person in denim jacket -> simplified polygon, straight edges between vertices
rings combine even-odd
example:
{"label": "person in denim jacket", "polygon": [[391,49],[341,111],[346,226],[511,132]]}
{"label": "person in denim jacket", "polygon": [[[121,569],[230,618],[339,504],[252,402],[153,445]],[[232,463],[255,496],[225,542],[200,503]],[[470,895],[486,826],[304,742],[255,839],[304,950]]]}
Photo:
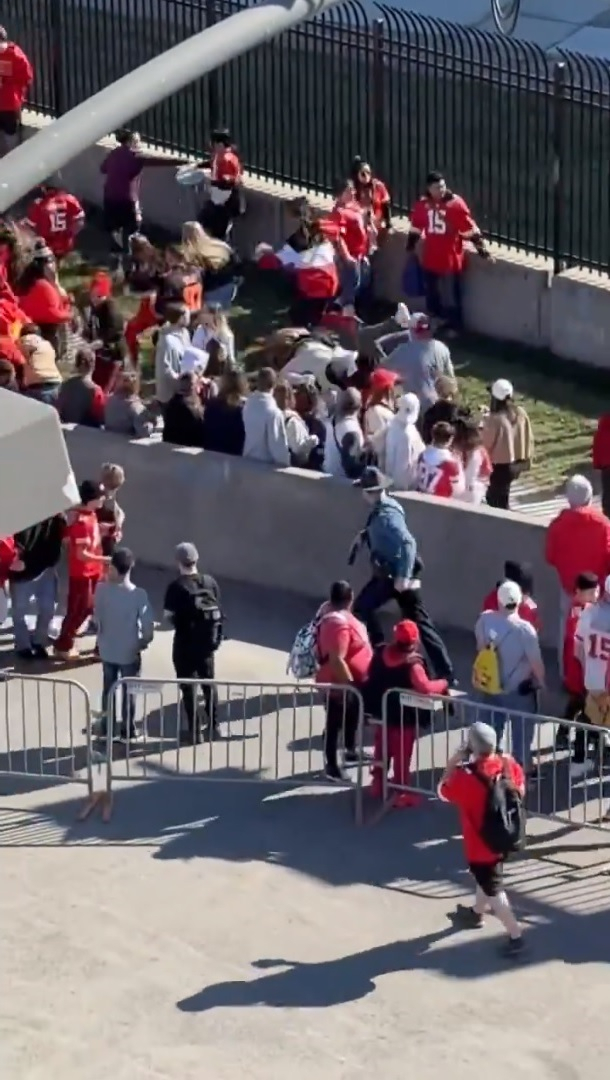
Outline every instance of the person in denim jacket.
{"label": "person in denim jacket", "polygon": [[403,509],[399,502],[387,494],[385,479],[377,468],[368,466],[354,486],[361,487],[365,499],[371,508],[365,527],[352,545],[348,562],[352,565],[361,547],[366,546],[369,551],[373,574],[355,599],[353,612],[367,627],[373,647],[383,643],[384,635],[378,613],[392,598],[398,603],[402,619],[409,619],[415,622],[432,668],[437,677],[447,679],[450,684],[455,684],[453,667],[444,643],[426,608],[422,597],[420,576],[424,566],[418,554],[417,543],[408,527]]}

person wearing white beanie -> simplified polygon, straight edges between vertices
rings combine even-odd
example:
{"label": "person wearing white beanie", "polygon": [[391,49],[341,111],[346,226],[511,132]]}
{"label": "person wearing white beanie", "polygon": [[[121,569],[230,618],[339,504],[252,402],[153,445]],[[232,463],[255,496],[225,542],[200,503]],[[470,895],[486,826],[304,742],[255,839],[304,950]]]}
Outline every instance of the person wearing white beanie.
{"label": "person wearing white beanie", "polygon": [[409,490],[415,487],[418,460],[424,450],[425,446],[417,427],[420,410],[420,401],[415,393],[406,393],[398,401],[396,414],[388,426],[385,447],[385,472],[392,480],[395,487],[400,490]]}

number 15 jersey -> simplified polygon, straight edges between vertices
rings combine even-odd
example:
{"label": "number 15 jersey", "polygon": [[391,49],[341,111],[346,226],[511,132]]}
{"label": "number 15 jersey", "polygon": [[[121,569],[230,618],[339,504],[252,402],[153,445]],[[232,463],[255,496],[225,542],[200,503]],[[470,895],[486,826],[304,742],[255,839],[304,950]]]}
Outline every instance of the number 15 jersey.
{"label": "number 15 jersey", "polygon": [[477,226],[465,201],[459,196],[448,193],[446,198],[436,200],[424,195],[415,204],[411,213],[411,227],[421,233],[421,251],[420,258],[423,269],[441,275],[461,272],[464,264],[464,240],[477,231]]}
{"label": "number 15 jersey", "polygon": [[578,622],[575,637],[577,651],[583,655],[583,670],[585,689],[593,693],[602,693],[610,688],[609,678],[610,674],[610,603],[602,600],[585,608]]}

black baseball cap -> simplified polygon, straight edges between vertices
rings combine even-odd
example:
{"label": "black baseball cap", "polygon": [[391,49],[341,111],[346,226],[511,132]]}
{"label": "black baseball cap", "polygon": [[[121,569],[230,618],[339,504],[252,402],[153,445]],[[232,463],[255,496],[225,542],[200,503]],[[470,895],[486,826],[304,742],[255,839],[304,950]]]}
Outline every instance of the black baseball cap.
{"label": "black baseball cap", "polygon": [[88,480],[84,480],[79,486],[79,496],[82,505],[85,505],[95,500],[102,498],[104,494],[104,489],[99,482]]}
{"label": "black baseball cap", "polygon": [[444,176],[442,172],[438,170],[431,170],[428,174],[426,178],[426,185],[428,186],[434,183],[438,183],[444,180]]}
{"label": "black baseball cap", "polygon": [[598,587],[600,583],[599,578],[594,572],[582,572],[576,577],[575,584],[575,589],[585,591]]}
{"label": "black baseball cap", "polygon": [[135,558],[131,550],[126,547],[117,547],[114,551],[111,557],[111,564],[120,576],[124,576],[129,573],[135,564]]}

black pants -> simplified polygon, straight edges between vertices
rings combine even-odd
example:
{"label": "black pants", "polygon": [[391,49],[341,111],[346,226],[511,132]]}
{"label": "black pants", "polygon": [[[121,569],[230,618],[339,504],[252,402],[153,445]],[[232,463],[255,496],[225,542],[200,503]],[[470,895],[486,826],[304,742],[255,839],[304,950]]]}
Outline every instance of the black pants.
{"label": "black pants", "polygon": [[422,643],[435,675],[452,682],[454,678],[453,666],[443,641],[425,606],[420,589],[396,591],[391,577],[373,576],[356,597],[353,610],[356,617],[362,620],[367,627],[372,645],[375,647],[384,641],[384,634],[378,614],[379,609],[393,599],[397,602],[403,619],[409,619],[415,622],[418,627]]}
{"label": "black pants", "polygon": [[487,504],[492,507],[506,510],[510,509],[510,492],[512,484],[522,470],[519,462],[508,464],[498,464],[493,466],[487,493]]}
{"label": "black pants", "polygon": [[[202,700],[197,702],[197,686],[190,684],[181,684],[180,689],[189,732],[193,734],[216,727],[217,717],[217,694],[216,687],[208,685],[201,686]],[[215,662],[214,655],[203,656],[195,654],[190,648],[174,642],[172,658],[177,679],[213,679],[215,675]]]}
{"label": "black pants", "polygon": [[463,323],[462,283],[461,274],[450,274],[442,275],[423,269],[423,276],[427,311],[429,315],[447,321],[451,328],[457,330],[462,329]]}
{"label": "black pants", "polygon": [[359,706],[357,696],[348,690],[345,694],[329,692],[327,701],[324,749],[324,754],[326,767],[333,770],[337,770],[337,751],[339,736],[343,731],[344,751],[351,752],[355,751],[359,717]]}
{"label": "black pants", "polygon": [[104,200],[103,209],[104,225],[107,232],[111,234],[119,233],[121,237],[119,245],[121,255],[126,255],[129,250],[129,237],[138,231],[140,220],[137,204],[129,200],[120,201]]}
{"label": "black pants", "polygon": [[602,509],[606,517],[610,518],[610,467],[600,469],[602,492]]}

